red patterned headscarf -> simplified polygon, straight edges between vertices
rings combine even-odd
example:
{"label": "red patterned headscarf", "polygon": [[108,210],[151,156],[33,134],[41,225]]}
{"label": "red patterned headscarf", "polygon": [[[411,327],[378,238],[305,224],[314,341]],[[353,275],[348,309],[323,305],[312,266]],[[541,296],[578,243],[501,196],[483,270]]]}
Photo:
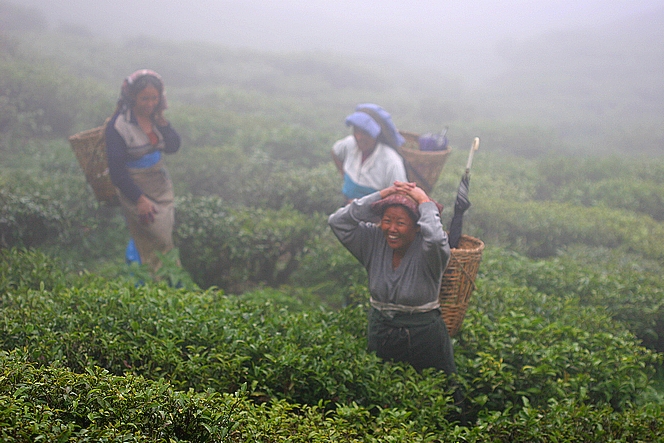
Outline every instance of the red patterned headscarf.
{"label": "red patterned headscarf", "polygon": [[121,89],[120,105],[124,108],[131,107],[133,98],[131,94],[139,91],[132,91],[132,85],[135,85],[139,79],[145,76],[150,76],[156,79],[159,83],[161,87],[160,108],[163,110],[167,108],[167,105],[165,89],[163,81],[160,75],[155,71],[147,69],[141,69],[134,72],[125,78],[122,84]]}
{"label": "red patterned headscarf", "polygon": [[[411,215],[412,219],[416,222],[420,218],[419,205],[413,198],[408,195],[397,193],[399,194],[392,194],[376,202],[372,203],[371,208],[374,213],[379,216],[382,216],[387,207],[396,205],[403,206]],[[443,210],[443,206],[434,200],[430,200],[433,201],[437,208],[440,214]]]}

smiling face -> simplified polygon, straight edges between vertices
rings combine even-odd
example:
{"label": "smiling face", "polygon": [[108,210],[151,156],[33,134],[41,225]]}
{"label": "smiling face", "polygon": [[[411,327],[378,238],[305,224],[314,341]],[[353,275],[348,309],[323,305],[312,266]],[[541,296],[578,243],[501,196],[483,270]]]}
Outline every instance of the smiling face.
{"label": "smiling face", "polygon": [[160,92],[153,85],[149,84],[137,94],[135,99],[135,103],[133,107],[133,112],[137,115],[143,117],[150,117],[160,102]]}
{"label": "smiling face", "polygon": [[389,247],[398,252],[403,253],[406,251],[415,238],[420,229],[405,207],[398,205],[387,207],[381,219],[380,225]]}

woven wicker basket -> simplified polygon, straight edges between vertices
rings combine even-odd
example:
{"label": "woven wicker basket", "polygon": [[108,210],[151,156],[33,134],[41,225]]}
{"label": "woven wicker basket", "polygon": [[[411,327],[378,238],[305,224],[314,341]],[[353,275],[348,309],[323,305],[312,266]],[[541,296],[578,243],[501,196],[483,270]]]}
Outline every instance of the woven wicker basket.
{"label": "woven wicker basket", "polygon": [[397,152],[403,157],[407,175],[409,181],[416,182],[425,192],[430,193],[438,178],[444,166],[451,151],[450,148],[440,151],[421,151],[419,148],[419,135],[414,133],[403,131],[399,131],[406,141],[404,145],[398,148]]}
{"label": "woven wicker basket", "polygon": [[459,331],[466,313],[471,295],[475,288],[475,282],[484,247],[484,243],[480,240],[466,235],[462,235],[459,242],[459,247],[451,250],[451,257],[443,276],[439,296],[441,306],[442,316],[451,336],[453,336]]}
{"label": "woven wicker basket", "polygon": [[108,166],[106,155],[105,137],[104,132],[108,120],[102,126],[81,132],[69,137],[69,141],[77,159],[96,198],[100,202],[112,205],[118,204],[118,199],[115,188],[111,181]]}

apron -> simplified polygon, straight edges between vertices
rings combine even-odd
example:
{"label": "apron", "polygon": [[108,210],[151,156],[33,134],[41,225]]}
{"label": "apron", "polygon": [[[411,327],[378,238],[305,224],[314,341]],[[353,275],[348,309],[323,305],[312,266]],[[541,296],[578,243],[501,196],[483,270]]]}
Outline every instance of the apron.
{"label": "apron", "polygon": [[129,200],[118,190],[119,199],[129,230],[138,250],[142,263],[148,265],[153,272],[158,271],[162,264],[155,252],[165,254],[174,248],[172,234],[174,223],[174,195],[172,183],[163,161],[161,160],[151,167],[137,169],[128,168],[131,177],[135,183],[154,204],[157,212],[154,216],[154,222],[150,224],[144,224],[140,222],[137,209],[137,205]]}
{"label": "apron", "polygon": [[368,340],[368,348],[384,360],[401,361],[410,363],[418,371],[427,368],[434,368],[445,371],[448,375],[456,372],[452,343],[445,324],[438,309],[426,312],[396,314],[393,319],[383,315],[379,309],[371,308],[369,315]]}

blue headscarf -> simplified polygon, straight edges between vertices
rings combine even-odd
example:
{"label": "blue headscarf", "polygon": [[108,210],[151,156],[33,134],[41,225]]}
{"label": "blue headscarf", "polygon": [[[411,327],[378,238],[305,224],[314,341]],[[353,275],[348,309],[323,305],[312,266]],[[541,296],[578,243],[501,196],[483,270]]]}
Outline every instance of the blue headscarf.
{"label": "blue headscarf", "polygon": [[356,111],[365,113],[371,116],[373,120],[380,124],[381,129],[379,141],[388,145],[395,149],[401,146],[405,143],[405,138],[401,135],[392,121],[390,114],[379,105],[371,103],[357,104]]}
{"label": "blue headscarf", "polygon": [[355,127],[360,129],[370,135],[372,138],[377,139],[381,132],[381,128],[380,124],[375,121],[371,116],[366,113],[362,112],[355,112],[347,116],[345,121],[346,125]]}

